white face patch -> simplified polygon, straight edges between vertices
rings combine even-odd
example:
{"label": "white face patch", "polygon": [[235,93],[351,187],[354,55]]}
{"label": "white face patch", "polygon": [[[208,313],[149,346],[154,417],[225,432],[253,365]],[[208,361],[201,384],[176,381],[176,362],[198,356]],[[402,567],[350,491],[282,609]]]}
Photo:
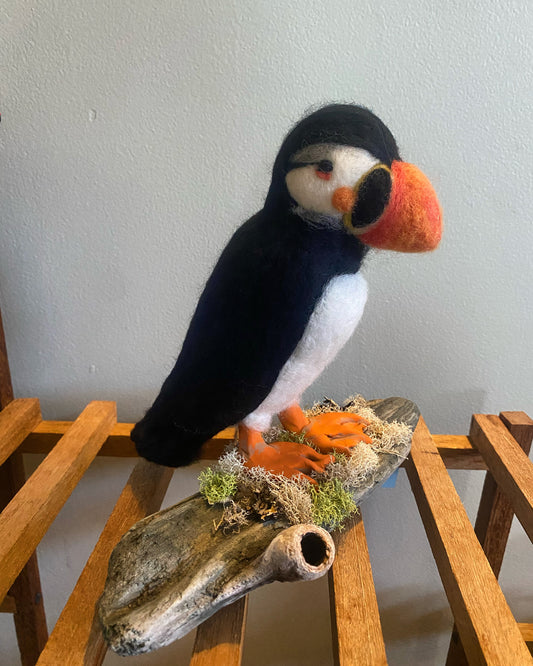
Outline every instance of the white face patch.
{"label": "white face patch", "polygon": [[[332,204],[332,196],[335,190],[341,187],[353,188],[362,176],[380,161],[362,148],[329,144],[316,144],[304,148],[291,157],[291,163],[304,164],[291,169],[286,176],[286,185],[291,196],[303,210],[313,213],[341,219],[342,215]],[[329,173],[329,179],[321,178],[317,173],[317,169],[321,160],[328,160],[334,168]]]}

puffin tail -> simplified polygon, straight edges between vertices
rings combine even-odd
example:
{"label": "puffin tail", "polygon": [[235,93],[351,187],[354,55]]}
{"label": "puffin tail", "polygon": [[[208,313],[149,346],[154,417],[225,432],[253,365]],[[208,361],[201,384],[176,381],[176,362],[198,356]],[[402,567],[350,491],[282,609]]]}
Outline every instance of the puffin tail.
{"label": "puffin tail", "polygon": [[154,405],[148,411],[142,420],[137,423],[132,430],[130,436],[133,441],[140,456],[151,462],[171,467],[179,467],[189,465],[199,457],[202,445],[216,433],[189,429],[179,425],[177,415],[168,410],[161,410]]}

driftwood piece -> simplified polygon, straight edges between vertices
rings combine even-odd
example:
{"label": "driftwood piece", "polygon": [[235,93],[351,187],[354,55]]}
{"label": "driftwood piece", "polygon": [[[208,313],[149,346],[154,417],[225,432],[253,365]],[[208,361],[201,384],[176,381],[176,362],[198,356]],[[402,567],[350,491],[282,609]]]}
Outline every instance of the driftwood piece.
{"label": "driftwood piece", "polygon": [[[174,506],[141,520],[124,535],[111,556],[105,590],[100,601],[99,614],[107,642],[114,651],[122,655],[132,655],[151,651],[168,644],[188,633],[221,608],[260,586],[273,581],[311,580],[327,572],[334,559],[334,544],[327,531],[314,525],[290,525],[282,520],[254,521],[231,533],[216,528],[223,512],[220,506],[211,506],[198,494]],[[399,420],[415,427],[420,415],[415,404],[402,398],[389,398],[368,403],[382,420]],[[382,453],[379,470],[356,491],[354,498],[358,503],[390,475],[409,453],[408,444],[394,454]]]}
{"label": "driftwood piece", "polygon": [[326,531],[313,525],[288,526],[281,522],[253,523],[230,535],[213,529],[213,522],[220,519],[220,508],[209,506],[203,498],[197,495],[139,522],[124,536],[111,557],[106,588],[100,602],[100,615],[106,640],[114,651],[125,656],[151,651],[183,636],[221,608],[261,585],[275,581],[311,580],[325,574],[334,560],[334,543]]}
{"label": "driftwood piece", "polygon": [[383,399],[377,399],[369,400],[367,404],[372,408],[378,417],[385,421],[398,421],[406,424],[414,429],[416,426],[420,417],[420,411],[415,403],[407,399],[400,397],[391,397]]}

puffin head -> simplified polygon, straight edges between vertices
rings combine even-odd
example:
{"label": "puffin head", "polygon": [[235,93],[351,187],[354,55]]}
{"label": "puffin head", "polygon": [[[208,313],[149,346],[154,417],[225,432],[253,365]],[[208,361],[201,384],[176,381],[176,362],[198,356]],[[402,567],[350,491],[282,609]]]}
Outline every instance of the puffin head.
{"label": "puffin head", "polygon": [[401,160],[394,137],[381,120],[366,108],[353,105],[329,105],[312,113],[299,122],[289,133],[283,143],[274,165],[273,178],[266,205],[278,204],[289,206],[305,220],[337,226],[358,237],[361,242],[372,247],[407,252],[421,252],[435,249],[440,241],[442,230],[442,214],[435,191],[426,176],[415,166]]}

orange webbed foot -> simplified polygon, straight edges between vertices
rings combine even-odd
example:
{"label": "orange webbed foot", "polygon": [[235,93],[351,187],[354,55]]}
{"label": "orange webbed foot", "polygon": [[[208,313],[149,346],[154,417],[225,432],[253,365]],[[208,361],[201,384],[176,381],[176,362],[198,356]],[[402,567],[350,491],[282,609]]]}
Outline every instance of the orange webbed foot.
{"label": "orange webbed foot", "polygon": [[318,483],[309,474],[313,472],[323,473],[327,465],[333,461],[333,456],[320,453],[311,447],[295,442],[274,442],[266,445],[262,449],[250,454],[245,464],[247,468],[259,466],[274,474],[283,475],[288,477],[299,476],[305,477],[313,484]]}
{"label": "orange webbed foot", "polygon": [[316,484],[315,480],[309,475],[313,472],[323,473],[327,465],[333,461],[333,456],[320,453],[311,447],[295,442],[273,442],[266,445],[260,432],[247,427],[242,422],[239,426],[239,448],[246,458],[245,466],[249,468],[259,466],[274,474],[281,474],[288,477],[301,476]]}
{"label": "orange webbed foot", "polygon": [[348,412],[328,412],[307,418],[298,405],[294,405],[279,415],[282,426],[293,432],[302,432],[307,439],[323,453],[342,453],[349,456],[351,449],[361,442],[372,444],[371,438],[364,433],[364,428],[369,425],[368,421],[354,413]]}

